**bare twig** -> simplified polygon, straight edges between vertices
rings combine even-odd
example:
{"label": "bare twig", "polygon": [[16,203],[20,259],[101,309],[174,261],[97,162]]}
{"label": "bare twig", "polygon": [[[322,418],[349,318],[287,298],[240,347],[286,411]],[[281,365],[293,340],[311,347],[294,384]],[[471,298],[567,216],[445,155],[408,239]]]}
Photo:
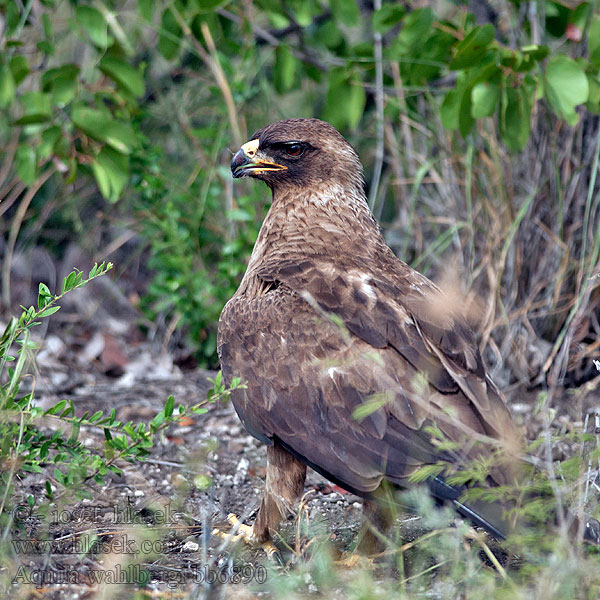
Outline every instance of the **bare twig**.
{"label": "bare twig", "polygon": [[10,293],[10,274],[12,259],[17,237],[29,206],[36,194],[42,186],[55,172],[55,168],[51,166],[43,173],[37,179],[28,189],[20,204],[13,220],[6,248],[2,269],[2,300],[5,307],[8,308],[11,302]]}
{"label": "bare twig", "polygon": [[[0,188],[2,188],[11,168],[18,144],[18,140],[20,132],[20,128],[16,127],[13,132],[10,141],[7,146],[5,155],[2,162],[2,167],[0,167]],[[0,196],[0,202],[2,202],[2,196]]]}
{"label": "bare twig", "polygon": [[194,36],[189,26],[175,5],[173,4],[170,9],[186,37],[191,43],[194,49],[212,73],[224,99],[233,136],[235,145],[239,146],[243,143],[242,135],[237,116],[237,112],[229,84],[219,61],[215,44],[209,29],[205,22],[201,24],[201,31],[208,48],[208,52]]}
{"label": "bare twig", "polygon": [[[374,31],[374,52],[376,88],[375,93],[376,119],[376,146],[374,171],[369,194],[369,204],[372,210],[374,209],[380,184],[384,155],[384,94],[383,90],[382,37],[380,33]],[[374,11],[381,9],[381,0],[374,0]]]}
{"label": "bare twig", "polygon": [[237,112],[231,91],[226,77],[219,60],[215,44],[207,24],[204,21],[201,25],[201,30],[206,44],[209,49],[211,58],[209,65],[211,69],[224,98],[227,108],[228,115],[234,136],[234,142],[238,147],[244,142],[237,116]]}
{"label": "bare twig", "polygon": [[[327,60],[328,65],[321,61],[307,52],[291,46],[290,51],[295,57],[315,67],[321,71],[326,72],[330,66],[347,66],[347,61],[343,59],[330,56]],[[255,37],[262,40],[272,46],[277,48],[282,42],[278,39],[279,33],[277,32],[271,33],[258,25],[251,20],[249,23]],[[244,22],[244,18],[237,15],[225,9],[218,9],[218,14],[241,26]],[[298,31],[298,26],[294,25],[288,30],[293,31]],[[319,17],[314,20],[318,21]]]}

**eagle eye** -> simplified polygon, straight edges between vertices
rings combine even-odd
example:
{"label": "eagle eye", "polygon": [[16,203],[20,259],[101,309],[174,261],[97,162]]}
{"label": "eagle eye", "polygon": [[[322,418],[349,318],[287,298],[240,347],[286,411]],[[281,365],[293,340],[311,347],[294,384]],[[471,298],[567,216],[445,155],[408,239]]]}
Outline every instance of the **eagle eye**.
{"label": "eagle eye", "polygon": [[285,152],[290,156],[295,157],[301,157],[304,152],[304,148],[302,144],[298,143],[292,143],[290,144],[286,144],[284,147]]}

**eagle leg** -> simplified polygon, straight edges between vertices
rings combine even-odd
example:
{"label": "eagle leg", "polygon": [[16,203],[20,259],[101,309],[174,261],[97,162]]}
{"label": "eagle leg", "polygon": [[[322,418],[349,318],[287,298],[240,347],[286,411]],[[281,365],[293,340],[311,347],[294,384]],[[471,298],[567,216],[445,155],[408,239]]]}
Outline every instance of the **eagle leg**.
{"label": "eagle leg", "polygon": [[395,520],[395,511],[386,499],[381,493],[378,499],[371,499],[365,498],[363,501],[363,511],[361,527],[358,536],[358,541],[355,552],[361,556],[370,557],[383,552],[386,548],[385,537]]}
{"label": "eagle leg", "polygon": [[294,512],[294,508],[304,489],[306,474],[306,465],[283,448],[278,442],[274,441],[273,445],[267,448],[267,464],[265,488],[263,497],[253,528],[253,536],[259,542],[270,540],[271,532],[277,529],[281,521]]}
{"label": "eagle leg", "polygon": [[[295,504],[303,492],[307,466],[288,452],[275,440],[272,446],[267,447],[267,463],[265,489],[259,510],[253,526],[241,524],[235,515],[229,513],[228,520],[231,525],[237,528],[238,533],[231,538],[234,541],[241,540],[253,545],[260,545],[268,556],[275,559],[282,564],[282,560],[278,550],[271,541],[271,532],[277,529],[281,521],[294,512]],[[212,533],[226,539],[228,534],[215,529]]]}
{"label": "eagle leg", "polygon": [[395,521],[395,512],[390,504],[385,502],[384,496],[379,489],[376,493],[377,499],[363,498],[363,512],[361,526],[357,538],[357,543],[354,551],[350,553],[344,553],[341,559],[335,562],[341,567],[351,569],[359,568],[369,570],[374,568],[374,559],[386,550],[385,536]]}

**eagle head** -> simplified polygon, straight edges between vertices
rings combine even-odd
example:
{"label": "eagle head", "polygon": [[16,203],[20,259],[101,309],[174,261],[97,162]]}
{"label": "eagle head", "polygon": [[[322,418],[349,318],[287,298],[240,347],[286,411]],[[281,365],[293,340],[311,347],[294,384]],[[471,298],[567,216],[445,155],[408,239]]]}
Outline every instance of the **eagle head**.
{"label": "eagle head", "polygon": [[329,123],[316,119],[291,119],[273,123],[255,132],[249,141],[242,146],[234,156],[231,163],[232,174],[236,178],[248,176],[263,180],[273,190],[288,186],[318,188],[324,184],[358,188],[361,192],[364,185],[362,165],[356,152],[340,133]]}

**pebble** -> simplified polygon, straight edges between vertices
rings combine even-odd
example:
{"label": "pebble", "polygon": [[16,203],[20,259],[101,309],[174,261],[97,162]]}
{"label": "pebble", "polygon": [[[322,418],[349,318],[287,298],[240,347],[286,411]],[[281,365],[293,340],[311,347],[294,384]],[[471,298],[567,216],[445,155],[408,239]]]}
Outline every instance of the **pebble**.
{"label": "pebble", "polygon": [[183,553],[184,552],[197,552],[199,549],[199,545],[197,542],[193,541],[186,541],[182,548]]}
{"label": "pebble", "polygon": [[248,471],[249,465],[249,461],[243,456],[238,463],[235,474],[233,477],[233,485],[237,486],[245,481]]}

